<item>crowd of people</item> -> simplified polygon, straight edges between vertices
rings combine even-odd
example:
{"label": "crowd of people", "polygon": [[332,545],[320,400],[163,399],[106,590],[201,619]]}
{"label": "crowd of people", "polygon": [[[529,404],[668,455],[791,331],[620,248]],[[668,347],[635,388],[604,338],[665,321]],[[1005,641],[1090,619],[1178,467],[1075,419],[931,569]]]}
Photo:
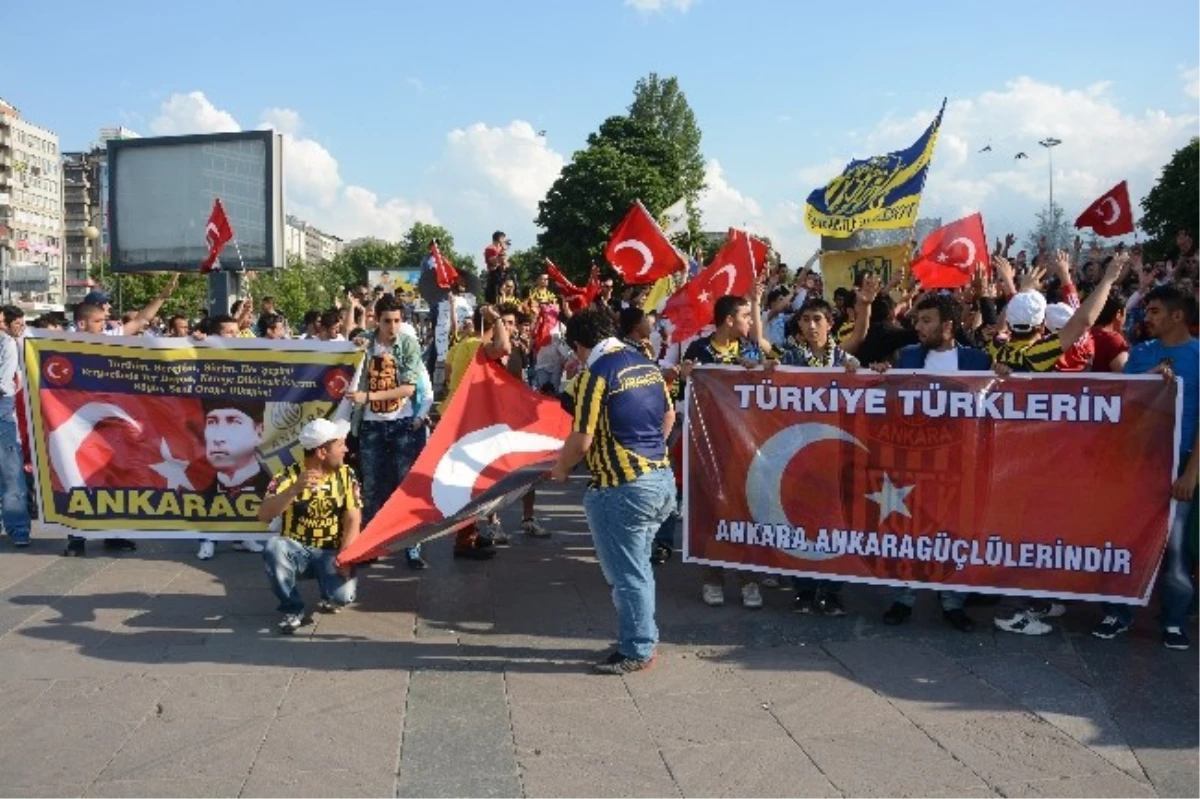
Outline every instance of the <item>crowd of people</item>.
{"label": "crowd of people", "polygon": [[[1170,492],[1177,503],[1159,581],[1163,643],[1174,650],[1190,646],[1184,628],[1195,607],[1197,440],[1200,357],[1196,340],[1198,269],[1195,242],[1181,230],[1172,259],[1148,262],[1139,247],[1056,251],[1041,243],[1036,253],[1012,253],[1013,236],[996,242],[989,269],[979,268],[969,286],[929,292],[900,274],[890,280],[868,271],[826,297],[818,251],[797,271],[773,262],[749,295],[718,298],[710,327],[688,341],[670,344],[669,323],[644,306],[648,286],[625,286],[618,296],[613,278],[601,279],[595,297],[583,305],[557,292],[548,273],[522,288],[507,259],[508,238],[499,230],[483,254],[487,270],[484,298],[472,296],[464,282],[450,288],[425,318],[415,319],[412,302],[364,285],[351,289],[338,308],[310,310],[294,330],[270,297],[241,300],[226,314],[197,319],[159,314],[176,281],[145,308],[113,320],[110,297],[95,291],[74,309],[72,321],[45,315],[31,324],[92,334],[353,340],[368,356],[359,385],[348,395],[356,408],[349,424],[313,421],[299,435],[305,459],[270,481],[259,515],[281,533],[265,547],[247,540],[241,547],[263,552],[270,584],[280,601],[280,632],[289,633],[309,622],[296,582],[303,573],[316,574],[324,612],[335,612],[355,598],[354,569],[336,565],[335,553],[355,537],[402,483],[468,368],[480,351],[536,391],[560,398],[575,425],[550,478],[563,481],[582,462],[592,477],[583,505],[604,577],[612,585],[619,630],[617,649],[597,665],[598,671],[621,674],[643,669],[653,661],[656,644],[654,568],[672,559],[678,534],[680,480],[672,468],[687,380],[697,364],[737,364],[747,368],[925,369],[934,372],[1092,372],[1157,373],[1184,383],[1180,473]],[[764,588],[792,588],[797,613],[844,616],[840,581],[793,578],[787,586],[753,572],[706,567],[699,572],[700,601],[713,607],[726,602],[726,577],[734,579],[744,608],[762,608]],[[0,312],[0,447],[19,447],[12,411],[23,315],[12,305]],[[25,478],[9,457],[2,464],[4,528],[16,546],[28,543]],[[488,561],[510,540],[495,514],[456,533],[453,557]],[[1063,602],[1037,600],[993,621],[1005,633],[1041,635],[1068,609]],[[945,623],[966,633],[976,626],[967,609],[987,599],[957,592],[939,592]],[[1092,633],[1107,640],[1130,629],[1129,606],[1105,606]],[[910,618],[917,595],[910,588],[893,589],[882,621],[897,626]],[[536,491],[523,497],[521,532],[537,538],[552,534],[536,517]],[[404,551],[409,568],[429,567],[418,545]],[[72,539],[66,554],[83,554],[83,541]],[[107,545],[132,550],[134,543],[112,538]],[[202,542],[199,557],[213,557],[212,542]]]}

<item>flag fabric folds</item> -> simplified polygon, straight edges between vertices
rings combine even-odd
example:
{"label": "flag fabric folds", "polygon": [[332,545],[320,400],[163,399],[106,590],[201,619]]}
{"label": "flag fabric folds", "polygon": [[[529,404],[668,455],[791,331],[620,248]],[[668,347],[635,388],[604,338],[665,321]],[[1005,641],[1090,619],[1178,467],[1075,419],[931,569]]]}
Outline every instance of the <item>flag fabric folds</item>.
{"label": "flag fabric folds", "polygon": [[627,284],[638,284],[651,283],[660,278],[686,268],[686,262],[642,204],[638,200],[613,231],[605,252],[606,258]]}
{"label": "flag fabric folds", "polygon": [[842,173],[810,194],[806,202],[805,222],[811,233],[845,239],[860,229],[895,229],[912,227],[916,221],[921,194],[934,151],[945,106],[943,101],[942,110],[918,140],[907,149],[850,162]]}
{"label": "flag fabric folds", "polygon": [[575,312],[583,309],[592,304],[600,292],[600,284],[598,270],[593,268],[588,284],[584,287],[580,287],[571,282],[548,257],[545,261],[547,274],[559,287],[571,310]]}
{"label": "flag fabric folds", "polygon": [[924,289],[958,288],[967,285],[972,281],[976,268],[981,266],[990,271],[987,241],[981,215],[976,213],[943,226],[932,232],[922,244],[920,252],[912,264],[912,271]]}
{"label": "flag fabric folds", "polygon": [[724,295],[744,296],[753,288],[755,279],[765,266],[768,250],[766,243],[749,235],[746,231],[731,229],[725,244],[709,264],[667,300],[662,313],[672,324],[671,342],[682,342],[713,322],[713,313],[717,300]]}
{"label": "flag fabric folds", "polygon": [[219,198],[214,200],[213,208],[206,226],[205,236],[209,247],[209,253],[205,260],[200,264],[200,274],[206,274],[214,271],[217,259],[224,246],[235,237],[232,227]]}
{"label": "flag fabric folds", "polygon": [[433,240],[430,245],[430,257],[432,268],[434,269],[436,281],[439,287],[443,289],[452,289],[458,282],[458,272],[446,257],[440,251],[437,241]]}
{"label": "flag fabric folds", "polygon": [[687,233],[689,219],[688,215],[687,198],[682,197],[663,211],[659,217],[659,222],[667,238]]}
{"label": "flag fabric folds", "polygon": [[570,432],[571,420],[557,399],[536,393],[498,363],[488,360],[481,351],[471,364],[427,444],[406,478],[361,534],[339,554],[338,564],[349,564],[381,554],[397,545],[408,546],[456,530],[521,497],[548,472]]}
{"label": "flag fabric folds", "polygon": [[1090,227],[1098,236],[1112,237],[1134,233],[1134,225],[1127,185],[1126,181],[1122,181],[1091,204],[1077,219],[1075,223],[1076,228]]}

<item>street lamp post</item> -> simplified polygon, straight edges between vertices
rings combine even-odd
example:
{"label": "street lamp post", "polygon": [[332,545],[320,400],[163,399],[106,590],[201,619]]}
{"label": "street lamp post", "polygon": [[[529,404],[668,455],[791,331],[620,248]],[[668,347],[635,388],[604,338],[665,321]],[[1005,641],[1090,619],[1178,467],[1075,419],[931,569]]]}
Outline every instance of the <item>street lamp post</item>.
{"label": "street lamp post", "polygon": [[1049,161],[1049,207],[1051,215],[1053,214],[1053,159],[1052,152],[1054,147],[1062,144],[1062,140],[1051,137],[1047,137],[1039,142],[1040,145],[1047,149]]}

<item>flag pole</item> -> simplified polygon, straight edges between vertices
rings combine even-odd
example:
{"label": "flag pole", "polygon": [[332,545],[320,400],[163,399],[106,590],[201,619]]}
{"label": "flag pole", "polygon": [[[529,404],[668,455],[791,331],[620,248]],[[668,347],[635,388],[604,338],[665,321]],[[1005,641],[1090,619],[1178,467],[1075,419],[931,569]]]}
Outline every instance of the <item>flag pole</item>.
{"label": "flag pole", "polygon": [[245,272],[244,260],[241,253],[237,238],[233,238],[231,242],[235,245],[235,249],[238,255],[239,259],[239,263],[241,271]]}

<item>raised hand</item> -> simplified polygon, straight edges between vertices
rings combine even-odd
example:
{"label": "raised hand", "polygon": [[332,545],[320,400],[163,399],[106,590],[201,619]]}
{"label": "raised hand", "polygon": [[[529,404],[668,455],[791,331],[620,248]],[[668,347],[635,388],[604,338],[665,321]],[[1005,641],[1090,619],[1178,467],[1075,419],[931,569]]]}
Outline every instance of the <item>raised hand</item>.
{"label": "raised hand", "polygon": [[1039,291],[1046,275],[1046,270],[1043,266],[1039,265],[1026,272],[1021,278],[1020,287],[1020,292],[1031,291]]}

